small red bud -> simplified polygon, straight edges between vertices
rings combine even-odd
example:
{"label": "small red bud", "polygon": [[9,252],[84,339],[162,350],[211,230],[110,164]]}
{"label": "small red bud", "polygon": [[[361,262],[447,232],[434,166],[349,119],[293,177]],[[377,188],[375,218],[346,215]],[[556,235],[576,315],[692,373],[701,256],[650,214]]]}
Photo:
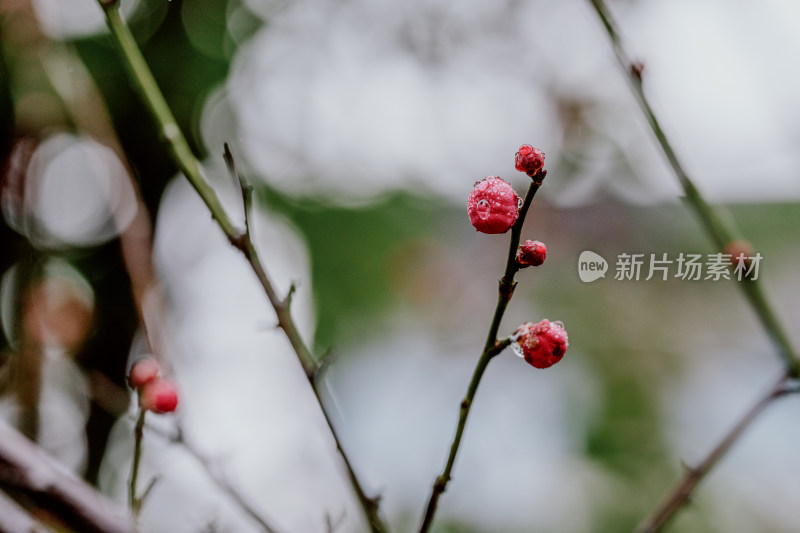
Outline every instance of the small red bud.
{"label": "small red bud", "polygon": [[539,241],[535,241],[527,240],[521,247],[516,256],[517,263],[522,267],[533,266],[539,266],[544,262],[547,254],[547,249],[545,244]]}
{"label": "small red bud", "polygon": [[507,232],[515,223],[519,215],[519,207],[520,199],[510,184],[499,177],[490,176],[476,183],[468,199],[468,212],[471,223],[477,231],[489,234],[498,234]]}
{"label": "small red bud", "polygon": [[740,260],[744,262],[745,266],[749,268],[751,261],[751,257],[755,256],[755,252],[751,244],[746,240],[741,239],[739,240],[731,241],[723,248],[723,253],[731,256],[730,260],[732,265],[736,266]]}
{"label": "small red bud", "polygon": [[137,361],[130,370],[129,379],[130,386],[135,389],[142,387],[148,383],[157,379],[161,371],[159,363],[154,359],[148,357]]}
{"label": "small red bud", "polygon": [[140,391],[140,404],[143,409],[151,411],[158,414],[172,412],[176,409],[178,402],[178,396],[175,384],[167,380],[157,379],[146,384]]}
{"label": "small red bud", "polygon": [[522,324],[518,329],[515,335],[516,339],[511,346],[517,354],[525,358],[526,362],[537,368],[543,369],[551,366],[562,359],[568,347],[568,335],[561,322],[552,322],[545,319],[536,324],[529,322]]}
{"label": "small red bud", "polygon": [[540,150],[529,145],[526,144],[521,146],[515,156],[515,168],[519,171],[527,174],[532,177],[534,176],[542,170],[545,158],[545,154]]}

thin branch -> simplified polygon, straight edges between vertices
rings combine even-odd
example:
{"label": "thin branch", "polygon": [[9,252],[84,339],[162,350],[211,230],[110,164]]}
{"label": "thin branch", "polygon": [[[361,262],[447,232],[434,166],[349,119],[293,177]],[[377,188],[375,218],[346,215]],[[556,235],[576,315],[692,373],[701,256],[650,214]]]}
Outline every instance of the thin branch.
{"label": "thin branch", "polygon": [[636,529],[636,533],[655,533],[665,526],[680,508],[690,501],[690,496],[696,487],[726,454],[741,435],[764,410],[772,401],[787,394],[797,392],[796,388],[790,389],[786,387],[789,376],[784,374],[770,390],[757,401],[699,464],[692,468],[686,468],[684,476],[667,494],[662,501],[640,524]]}
{"label": "thin branch", "polygon": [[[631,60],[624,47],[616,24],[603,0],[589,0],[593,6],[610,38],[617,60],[626,74],[633,93],[661,149],[685,192],[687,201],[694,210],[712,241],[721,250],[738,238],[738,233],[732,222],[707,203],[685,170],[661,126],[643,90],[641,62]],[[739,283],[752,307],[762,323],[791,376],[798,376],[800,371],[797,353],[767,299],[758,280],[747,280]]]}
{"label": "thin branch", "polygon": [[505,271],[499,283],[498,296],[496,307],[484,348],[476,365],[465,396],[460,405],[458,422],[455,435],[452,442],[448,458],[442,474],[437,477],[433,485],[420,529],[420,533],[427,532],[431,526],[437,509],[439,499],[451,479],[451,474],[478,386],[487,367],[492,358],[497,355],[511,343],[510,339],[498,340],[497,336],[503,316],[516,286],[514,278],[519,266],[515,259],[521,236],[522,226],[534,197],[546,174],[545,170],[531,184],[527,192],[517,220],[511,231],[509,250]]}
{"label": "thin branch", "polygon": [[133,529],[133,522],[130,515],[78,478],[65,470],[61,465],[36,445],[4,423],[0,422],[0,485],[4,488],[12,488],[26,495],[30,500],[58,517],[75,530],[87,533],[131,533]]}
{"label": "thin branch", "polygon": [[[631,60],[624,47],[616,24],[603,0],[590,0],[609,37],[618,62],[627,76],[630,87],[661,149],[684,190],[688,203],[694,210],[709,236],[719,249],[723,249],[738,236],[733,224],[707,203],[683,167],[649,103],[643,90],[641,62]],[[641,531],[657,531],[682,507],[701,480],[714,466],[746,428],[775,396],[760,401],[724,438],[698,468],[688,470],[684,479],[643,524]],[[798,377],[800,369],[796,352],[757,280],[747,279],[738,283],[769,336],[786,368],[785,380]]]}
{"label": "thin branch", "polygon": [[4,493],[0,491],[0,531],[7,533],[47,533],[51,531],[36,520],[23,508],[17,504],[14,500]]}
{"label": "thin branch", "polygon": [[143,499],[140,499],[137,495],[137,486],[138,476],[142,453],[143,437],[143,431],[145,423],[146,410],[140,407],[134,431],[134,451],[131,468],[131,474],[129,482],[129,506],[134,517],[137,522]]}
{"label": "thin branch", "polygon": [[[373,533],[381,533],[387,530],[378,513],[378,499],[367,496],[353,469],[321,400],[314,377],[319,366],[310,350],[304,342],[292,318],[287,302],[279,297],[250,237],[248,224],[244,232],[238,231],[225,211],[215,192],[202,175],[200,164],[192,152],[141,53],[130,30],[122,18],[116,0],[97,0],[105,13],[111,36],[120,51],[124,64],[141,98],[158,126],[162,137],[172,158],[197,192],[232,245],[241,251],[251,266],[277,315],[279,327],[284,331],[315,393],[345,465],[349,478]],[[252,191],[237,173],[242,189],[246,219],[250,218],[248,206],[252,201]]]}
{"label": "thin branch", "polygon": [[265,533],[274,533],[278,531],[248,500],[214,464],[212,460],[203,454],[189,442],[185,439],[185,432],[180,424],[176,422],[177,430],[175,434],[169,433],[156,426],[150,425],[145,426],[148,430],[160,436],[170,442],[181,447],[201,465],[210,479],[247,515],[260,526]]}

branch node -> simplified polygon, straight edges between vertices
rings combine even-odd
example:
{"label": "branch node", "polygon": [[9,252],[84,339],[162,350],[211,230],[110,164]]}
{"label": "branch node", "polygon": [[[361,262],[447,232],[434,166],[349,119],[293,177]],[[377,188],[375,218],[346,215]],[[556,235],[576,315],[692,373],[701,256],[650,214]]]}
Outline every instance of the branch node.
{"label": "branch node", "polygon": [[288,291],[281,303],[281,306],[288,311],[290,308],[297,286],[295,282],[292,282]]}
{"label": "branch node", "polygon": [[547,170],[542,169],[533,174],[527,174],[532,178],[534,185],[541,186],[547,174]]}

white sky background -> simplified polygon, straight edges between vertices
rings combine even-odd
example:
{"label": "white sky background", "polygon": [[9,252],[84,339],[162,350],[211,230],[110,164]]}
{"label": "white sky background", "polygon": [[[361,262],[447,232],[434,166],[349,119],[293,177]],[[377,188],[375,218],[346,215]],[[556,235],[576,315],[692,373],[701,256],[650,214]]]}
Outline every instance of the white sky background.
{"label": "white sky background", "polygon": [[[642,183],[638,191],[616,191],[616,195],[642,202],[670,199],[679,192],[639,115],[611,53],[607,37],[586,2],[473,2],[417,1],[398,3],[382,1],[268,3],[247,2],[271,21],[239,53],[228,85],[240,125],[239,139],[253,165],[281,189],[298,194],[333,193],[344,202],[407,186],[422,186],[459,201],[469,181],[489,174],[512,175],[508,156],[524,141],[543,148],[552,162],[560,155],[562,133],[546,89],[599,102],[593,125],[622,145]],[[646,88],[666,128],[702,189],[714,200],[737,201],[783,200],[800,197],[800,100],[800,65],[793,59],[800,50],[800,3],[774,0],[753,5],[723,1],[639,2],[616,9],[633,56],[646,62]],[[597,188],[615,191],[614,175],[605,173],[609,163],[601,152],[588,171]],[[552,201],[590,202],[597,190],[590,188]]]}

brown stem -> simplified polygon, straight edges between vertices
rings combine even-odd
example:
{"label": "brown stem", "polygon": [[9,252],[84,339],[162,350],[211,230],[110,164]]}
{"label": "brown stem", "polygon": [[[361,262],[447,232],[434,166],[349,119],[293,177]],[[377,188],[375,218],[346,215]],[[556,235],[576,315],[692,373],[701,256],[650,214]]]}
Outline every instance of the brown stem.
{"label": "brown stem", "polygon": [[514,277],[519,268],[515,258],[520,242],[522,226],[534,197],[547,172],[543,171],[535,177],[528,190],[517,220],[512,229],[505,271],[499,283],[497,303],[485,344],[474,371],[465,396],[460,404],[457,428],[443,472],[435,479],[419,531],[423,533],[428,531],[432,524],[441,494],[445,491],[451,479],[451,474],[478,386],[487,367],[492,358],[497,355],[511,343],[509,339],[499,341],[497,336],[504,313],[513,294],[516,284]]}
{"label": "brown stem", "polygon": [[60,518],[70,527],[77,531],[88,533],[132,533],[133,523],[129,515],[77,477],[70,474],[56,461],[33,443],[4,423],[0,423],[0,487],[19,491],[32,501]]}
{"label": "brown stem", "polygon": [[655,533],[665,526],[678,510],[689,501],[690,496],[696,487],[726,454],[741,435],[771,402],[789,391],[785,387],[789,378],[788,374],[782,376],[771,389],[750,408],[735,425],[698,465],[692,468],[687,468],[683,477],[667,494],[662,501],[636,529],[636,533]]}

